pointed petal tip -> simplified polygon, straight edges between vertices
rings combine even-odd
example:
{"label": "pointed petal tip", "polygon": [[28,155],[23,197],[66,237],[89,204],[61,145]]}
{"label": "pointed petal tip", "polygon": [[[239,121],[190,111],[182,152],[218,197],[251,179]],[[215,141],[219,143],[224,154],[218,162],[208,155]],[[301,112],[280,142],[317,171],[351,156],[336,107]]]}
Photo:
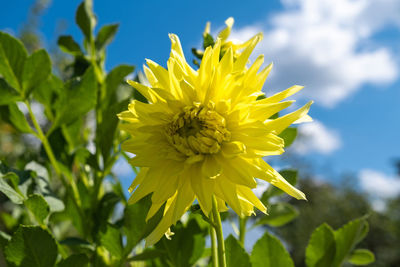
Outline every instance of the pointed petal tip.
{"label": "pointed petal tip", "polygon": [[257,33],[255,37],[256,37],[257,42],[261,41],[263,38],[263,34],[264,33],[260,32],[258,33]]}
{"label": "pointed petal tip", "polygon": [[126,81],[129,85],[134,86],[134,85],[136,82],[132,80],[126,80]]}
{"label": "pointed petal tip", "polygon": [[232,28],[234,23],[234,18],[233,17],[229,17],[229,18],[225,20],[225,24],[229,27]]}

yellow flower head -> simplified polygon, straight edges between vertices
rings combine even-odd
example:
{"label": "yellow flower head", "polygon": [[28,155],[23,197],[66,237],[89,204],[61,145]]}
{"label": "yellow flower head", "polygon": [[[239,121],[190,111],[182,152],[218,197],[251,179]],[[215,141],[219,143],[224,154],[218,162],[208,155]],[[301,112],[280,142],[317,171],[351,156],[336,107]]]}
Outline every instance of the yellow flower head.
{"label": "yellow flower head", "polygon": [[146,219],[151,218],[165,202],[164,216],[153,232],[146,239],[148,246],[156,243],[165,233],[169,233],[169,227],[182,217],[196,198],[205,216],[209,215],[212,207],[212,197],[216,197],[219,211],[225,211],[227,203],[239,216],[248,216],[254,213],[254,206],[266,214],[266,208],[251,190],[257,186],[255,178],[262,179],[283,190],[297,199],[305,199],[304,194],[292,186],[275,170],[262,159],[264,156],[283,154],[284,140],[277,135],[294,122],[309,118],[307,114],[311,102],[298,110],[276,119],[269,119],[272,115],[286,108],[295,101],[281,101],[303,88],[295,86],[267,98],[257,101],[257,97],[263,94],[261,90],[273,64],[259,71],[264,59],[261,54],[248,69],[246,64],[253,49],[262,38],[261,34],[254,36],[236,59],[230,46],[220,60],[221,39],[218,39],[214,47],[209,46],[205,51],[200,68],[196,71],[186,62],[179,39],[176,35],[170,34],[172,46],[166,69],[149,59],[143,70],[151,86],[146,86],[134,81],[127,81],[147,99],[149,103],[143,103],[133,99],[127,110],[119,114],[120,119],[127,122],[121,126],[131,134],[132,138],[123,144],[123,149],[136,155],[129,161],[132,165],[142,167],[130,188],[132,195],[128,203],[134,203],[152,192],[152,204]]}
{"label": "yellow flower head", "polygon": [[[226,27],[219,32],[217,36],[220,40],[221,44],[221,54],[224,54],[230,47],[232,50],[234,59],[235,59],[241,54],[241,50],[250,45],[252,41],[252,38],[247,41],[243,43],[236,43],[232,41],[228,40],[229,37],[231,33],[233,25],[234,25],[234,20],[231,16],[225,21]],[[203,37],[206,38],[210,33],[211,26],[210,22],[207,22],[205,29],[203,33]]]}

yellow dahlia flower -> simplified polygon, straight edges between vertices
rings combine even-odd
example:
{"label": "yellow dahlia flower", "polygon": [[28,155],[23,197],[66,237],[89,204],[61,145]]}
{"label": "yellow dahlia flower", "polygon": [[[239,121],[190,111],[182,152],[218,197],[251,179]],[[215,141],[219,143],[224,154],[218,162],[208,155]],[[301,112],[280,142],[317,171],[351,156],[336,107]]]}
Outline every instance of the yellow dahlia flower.
{"label": "yellow dahlia flower", "polygon": [[[240,54],[242,49],[243,49],[251,44],[252,40],[251,38],[247,41],[243,43],[235,43],[232,41],[228,41],[228,39],[231,33],[233,25],[234,25],[234,18],[230,17],[225,21],[225,23],[226,27],[219,32],[217,36],[221,41],[221,54],[224,54],[231,47],[233,54],[235,60]],[[203,37],[205,37],[210,34],[211,25],[210,22],[207,22],[205,29],[203,33]]]}
{"label": "yellow dahlia flower", "polygon": [[147,99],[149,103],[143,103],[133,99],[127,110],[119,114],[119,118],[127,123],[122,124],[123,129],[131,134],[132,138],[123,144],[123,149],[135,154],[129,163],[142,168],[130,187],[130,192],[134,191],[128,203],[134,203],[152,192],[152,204],[146,219],[151,218],[165,202],[164,216],[153,232],[146,238],[147,246],[156,243],[165,233],[170,234],[169,227],[182,217],[196,198],[205,216],[209,215],[212,208],[212,197],[216,197],[219,211],[227,210],[226,203],[240,216],[248,216],[254,213],[254,206],[266,214],[266,208],[251,190],[257,186],[255,178],[262,179],[283,190],[297,199],[305,199],[305,195],[291,185],[275,170],[262,159],[265,156],[283,154],[284,140],[277,135],[294,122],[306,118],[311,102],[298,110],[276,119],[270,119],[271,115],[291,105],[294,101],[281,101],[303,88],[297,85],[260,101],[256,100],[271,69],[272,64],[259,71],[264,59],[261,54],[248,69],[246,64],[253,49],[263,36],[260,34],[253,37],[238,58],[234,60],[232,48],[228,48],[220,60],[221,42],[219,38],[214,46],[206,49],[199,70],[195,70],[187,63],[178,36],[171,34],[172,48],[166,69],[149,59],[143,70],[151,86],[146,86],[134,81],[127,81]]}

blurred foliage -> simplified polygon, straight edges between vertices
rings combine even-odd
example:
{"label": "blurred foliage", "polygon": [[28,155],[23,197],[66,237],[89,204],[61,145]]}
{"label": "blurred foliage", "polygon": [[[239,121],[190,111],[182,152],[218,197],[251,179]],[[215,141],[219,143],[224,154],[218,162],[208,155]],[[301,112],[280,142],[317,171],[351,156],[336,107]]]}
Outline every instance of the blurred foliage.
{"label": "blurred foliage", "polygon": [[284,239],[294,260],[296,266],[307,266],[305,263],[305,255],[306,245],[314,229],[325,222],[334,228],[336,228],[346,223],[350,219],[357,218],[369,213],[368,220],[370,227],[369,233],[362,243],[362,246],[374,252],[376,256],[376,261],[373,266],[400,266],[400,242],[400,214],[398,209],[400,202],[400,196],[394,199],[389,199],[385,201],[385,209],[382,211],[374,211],[370,203],[369,196],[354,189],[354,186],[349,185],[346,181],[357,179],[351,176],[342,177],[343,182],[336,186],[325,182],[314,180],[310,177],[299,180],[301,189],[307,196],[308,202],[301,202],[292,200],[288,201],[298,210],[301,215],[296,219],[282,227],[277,229],[276,233]]}

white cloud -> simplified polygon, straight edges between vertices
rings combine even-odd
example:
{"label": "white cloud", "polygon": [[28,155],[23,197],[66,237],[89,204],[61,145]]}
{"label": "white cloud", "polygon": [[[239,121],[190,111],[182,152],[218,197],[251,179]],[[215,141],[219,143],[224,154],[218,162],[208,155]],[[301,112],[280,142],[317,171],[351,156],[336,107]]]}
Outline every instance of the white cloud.
{"label": "white cloud", "polygon": [[258,47],[258,52],[265,54],[267,61],[274,61],[274,69],[266,85],[267,90],[277,91],[289,87],[294,83],[307,86],[302,93],[303,97],[314,99],[316,103],[328,107],[332,107],[356,91],[363,85],[368,83],[379,85],[394,82],[398,77],[399,73],[398,66],[393,53],[386,47],[380,46],[372,48],[372,35],[387,25],[400,26],[400,17],[398,13],[400,9],[400,1],[392,0],[377,1],[357,0],[353,1],[349,0],[283,0],[284,11],[270,17],[266,23],[260,23],[234,31],[232,35],[232,39],[246,40],[258,32],[264,32],[264,39]]}
{"label": "white cloud", "polygon": [[312,121],[314,122],[302,124],[298,126],[298,136],[290,149],[299,154],[307,154],[313,152],[324,154],[329,154],[333,152],[341,147],[341,139],[339,135],[336,131],[329,129],[320,122],[318,121]]}
{"label": "white cloud", "polygon": [[131,165],[123,158],[121,156],[114,165],[112,169],[112,171],[118,176],[116,177],[121,177],[130,175],[134,176],[134,172]]}
{"label": "white cloud", "polygon": [[394,197],[400,194],[400,179],[385,174],[374,170],[368,169],[362,169],[359,174],[359,180],[361,188],[372,196],[378,198],[389,198]]}

